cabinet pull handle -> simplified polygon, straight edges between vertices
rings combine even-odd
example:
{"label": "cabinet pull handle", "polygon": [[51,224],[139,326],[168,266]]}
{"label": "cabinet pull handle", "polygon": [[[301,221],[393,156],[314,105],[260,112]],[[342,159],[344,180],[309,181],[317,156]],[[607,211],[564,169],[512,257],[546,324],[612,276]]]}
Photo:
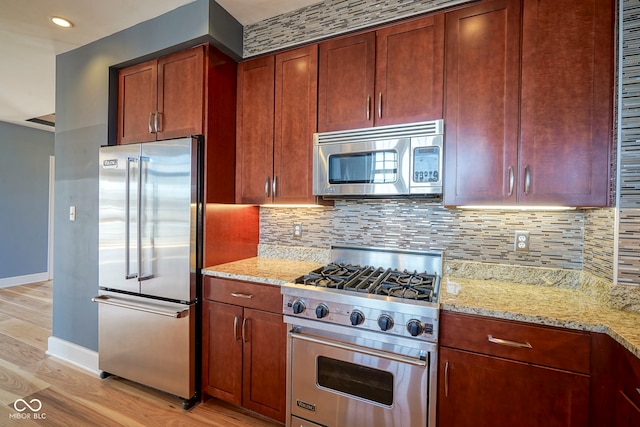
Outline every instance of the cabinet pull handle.
{"label": "cabinet pull handle", "polygon": [[243,342],[247,342],[247,336],[246,329],[247,319],[245,318],[243,318],[242,325],[242,336]]}
{"label": "cabinet pull handle", "polygon": [[236,341],[241,338],[240,337],[238,334],[238,329],[239,317],[237,316],[234,317],[233,334]]}
{"label": "cabinet pull handle", "polygon": [[382,92],[379,93],[378,106],[378,118],[381,118],[382,116]]}
{"label": "cabinet pull handle", "polygon": [[148,120],[148,130],[150,134],[154,133],[153,126],[154,120],[154,113],[152,112],[150,112]]}
{"label": "cabinet pull handle", "polygon": [[267,176],[265,182],[265,197],[268,198],[269,198],[270,194],[270,178],[271,177]]}
{"label": "cabinet pull handle", "polygon": [[274,175],[272,183],[272,196],[275,197],[276,197],[277,193],[276,191],[277,189],[277,177]]}
{"label": "cabinet pull handle", "polygon": [[531,178],[531,174],[530,169],[528,164],[525,168],[525,186],[524,190],[526,195],[528,195],[530,190]]}
{"label": "cabinet pull handle", "polygon": [[523,342],[518,342],[496,338],[491,335],[488,335],[488,341],[492,343],[519,348],[529,348],[529,349],[533,348],[531,344],[527,342],[521,343]]}
{"label": "cabinet pull handle", "polygon": [[371,100],[371,96],[369,95],[367,96],[366,107],[366,118],[368,122],[370,119],[370,114]]}
{"label": "cabinet pull handle", "polygon": [[161,131],[160,126],[160,117],[161,113],[157,111],[156,111],[154,119],[154,125],[156,134],[157,133]]}
{"label": "cabinet pull handle", "polygon": [[509,170],[508,168],[509,174],[509,187],[508,196],[512,196],[513,192],[514,184],[514,171],[512,166],[509,166]]}
{"label": "cabinet pull handle", "polygon": [[242,298],[249,299],[253,298],[253,295],[251,294],[235,293],[231,293],[231,296],[238,298]]}
{"label": "cabinet pull handle", "polygon": [[446,361],[445,365],[444,380],[444,387],[445,397],[448,397],[449,385],[449,361]]}

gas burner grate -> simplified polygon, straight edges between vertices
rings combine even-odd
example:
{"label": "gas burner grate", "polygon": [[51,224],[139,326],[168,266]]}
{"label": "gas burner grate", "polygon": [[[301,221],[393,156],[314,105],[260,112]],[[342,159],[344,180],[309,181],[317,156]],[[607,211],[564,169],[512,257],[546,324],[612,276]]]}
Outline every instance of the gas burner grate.
{"label": "gas burner grate", "polygon": [[311,286],[342,290],[352,292],[382,295],[398,298],[418,300],[430,302],[435,299],[437,276],[433,274],[412,272],[355,265],[334,263],[322,267],[296,279],[293,283]]}
{"label": "gas burner grate", "polygon": [[348,264],[329,264],[296,279],[294,283],[312,286],[323,287],[337,289],[343,289],[347,282],[362,272],[362,267]]}
{"label": "gas burner grate", "polygon": [[432,301],[434,297],[436,279],[435,275],[424,273],[417,273],[391,271],[373,292],[377,294],[408,299]]}

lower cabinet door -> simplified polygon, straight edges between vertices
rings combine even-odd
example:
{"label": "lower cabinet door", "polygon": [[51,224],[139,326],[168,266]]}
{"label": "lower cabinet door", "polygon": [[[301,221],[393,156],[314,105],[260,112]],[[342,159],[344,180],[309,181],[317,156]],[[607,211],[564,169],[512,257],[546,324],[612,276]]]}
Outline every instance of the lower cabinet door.
{"label": "lower cabinet door", "polygon": [[615,427],[640,427],[640,409],[620,390],[616,396],[616,420]]}
{"label": "lower cabinet door", "polygon": [[208,363],[202,363],[205,371],[205,392],[210,395],[238,405],[242,404],[242,332],[243,308],[238,306],[204,300],[203,318],[205,329],[208,328],[207,339],[205,343],[205,359],[208,359]]}
{"label": "lower cabinet door", "polygon": [[443,347],[440,347],[438,409],[438,426],[464,427],[468,426],[479,427],[537,427],[542,426],[569,427],[588,426],[590,377],[586,375],[565,371]]}
{"label": "lower cabinet door", "polygon": [[249,409],[281,422],[285,422],[286,384],[286,336],[287,330],[281,315],[253,309],[245,308],[243,329],[242,333],[244,342],[243,355],[244,360],[243,387],[243,406]]}

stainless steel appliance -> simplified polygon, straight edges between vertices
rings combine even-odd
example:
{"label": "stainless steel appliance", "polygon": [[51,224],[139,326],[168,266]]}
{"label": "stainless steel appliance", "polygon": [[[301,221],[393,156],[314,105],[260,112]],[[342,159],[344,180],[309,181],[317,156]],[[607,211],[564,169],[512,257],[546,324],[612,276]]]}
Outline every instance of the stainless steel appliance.
{"label": "stainless steel appliance", "polygon": [[287,342],[287,426],[324,427],[358,426],[379,427],[434,427],[436,414],[437,374],[437,348],[439,305],[438,298],[442,268],[442,252],[391,251],[363,248],[333,247],[332,263],[282,286],[284,320],[290,329]]}
{"label": "stainless steel appliance", "polygon": [[103,147],[100,151],[99,212],[99,295],[93,299],[99,306],[99,369],[106,375],[112,374],[162,390],[185,399],[182,406],[186,409],[196,403],[196,339],[197,298],[202,260],[202,141],[200,136],[159,142]]}
{"label": "stainless steel appliance", "polygon": [[442,194],[443,156],[443,120],[434,121],[314,134],[313,175],[313,194],[327,197],[382,197],[405,196],[437,196]]}

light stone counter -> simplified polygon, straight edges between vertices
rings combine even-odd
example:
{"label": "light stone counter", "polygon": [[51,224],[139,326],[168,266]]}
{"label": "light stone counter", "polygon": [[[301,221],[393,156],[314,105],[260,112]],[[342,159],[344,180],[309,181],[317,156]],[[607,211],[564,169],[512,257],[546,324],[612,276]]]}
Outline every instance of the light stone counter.
{"label": "light stone counter", "polygon": [[284,283],[291,282],[296,278],[324,265],[316,262],[257,257],[247,259],[209,267],[202,270],[202,274],[217,277],[249,281],[274,285],[281,285]]}
{"label": "light stone counter", "polygon": [[[441,309],[449,311],[482,315],[491,317],[587,331],[606,333],[640,358],[640,313],[616,309],[605,295],[606,291],[599,291],[589,284],[577,283],[584,279],[572,272],[537,269],[525,274],[525,278],[514,276],[514,270],[521,274],[526,270],[494,265],[489,268],[471,263],[448,263],[447,273],[442,278],[440,296]],[[324,265],[318,262],[261,257],[247,259],[206,268],[202,270],[204,275],[276,285],[281,285]],[[456,273],[462,276],[467,274],[484,279],[453,277]],[[528,277],[531,284],[521,284],[514,281],[523,281]],[[496,280],[496,277],[504,277],[512,281]]]}
{"label": "light stone counter", "polygon": [[482,315],[492,317],[581,330],[606,333],[640,358],[640,313],[615,309],[591,293],[582,290],[505,282],[494,280],[480,280],[443,276],[441,284],[440,299],[441,309],[456,312]]}

